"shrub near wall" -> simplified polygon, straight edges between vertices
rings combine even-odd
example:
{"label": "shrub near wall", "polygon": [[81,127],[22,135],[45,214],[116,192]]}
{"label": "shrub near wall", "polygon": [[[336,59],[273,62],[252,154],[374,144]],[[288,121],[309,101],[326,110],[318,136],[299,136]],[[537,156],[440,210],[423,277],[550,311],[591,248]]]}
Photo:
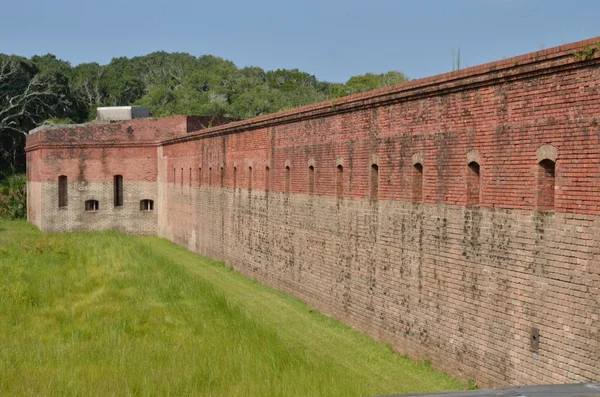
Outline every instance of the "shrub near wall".
{"label": "shrub near wall", "polygon": [[24,219],[26,215],[26,178],[25,174],[15,174],[7,177],[0,182],[0,218],[15,219]]}

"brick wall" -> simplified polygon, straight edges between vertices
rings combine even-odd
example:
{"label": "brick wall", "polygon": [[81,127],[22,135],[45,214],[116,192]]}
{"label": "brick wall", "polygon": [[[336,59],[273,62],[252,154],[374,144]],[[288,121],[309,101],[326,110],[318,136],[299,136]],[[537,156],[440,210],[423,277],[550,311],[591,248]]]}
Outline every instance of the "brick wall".
{"label": "brick wall", "polygon": [[[35,153],[43,167],[36,171],[31,170],[28,183],[28,215],[29,219],[44,231],[62,232],[66,231],[115,229],[136,234],[156,234],[156,213],[140,210],[140,201],[146,199],[157,201],[157,164],[155,147],[72,148],[55,148],[49,147],[27,153],[31,156]],[[117,206],[114,199],[114,175],[123,176],[122,205]],[[59,206],[59,176],[67,176],[66,206]],[[97,211],[85,211],[85,202],[89,200],[97,200],[99,205]],[[28,165],[35,164],[32,160]]]}
{"label": "brick wall", "polygon": [[[169,191],[168,210],[170,214],[167,235],[175,242],[201,254],[224,261],[246,275],[299,297],[319,310],[392,345],[401,352],[416,358],[430,358],[434,366],[464,379],[473,378],[482,386],[517,384],[564,383],[598,379],[600,352],[598,321],[598,267],[589,251],[597,251],[599,220],[595,217],[555,213],[533,213],[529,211],[390,201],[373,201],[351,198],[320,197],[301,194],[249,192],[245,189],[176,188]],[[539,328],[541,337],[539,352],[530,351],[531,328]]]}
{"label": "brick wall", "polygon": [[[289,293],[416,358],[429,358],[435,367],[485,386],[600,380],[600,265],[599,261],[600,58],[582,59],[572,53],[599,40],[595,39],[337,100],[190,133],[171,132],[151,148],[119,148],[136,151],[127,155],[110,152],[105,158],[143,158],[148,149],[148,168],[154,160],[154,174],[147,179],[155,181],[157,233],[200,254],[224,261],[246,275]],[[38,172],[49,185],[65,169],[74,174],[81,166],[109,192],[114,166],[103,169],[95,159],[106,147],[75,149],[82,144],[79,136],[60,158],[57,146],[46,154],[43,143],[31,144],[28,154],[43,164]],[[54,203],[41,215],[54,220]],[[42,189],[42,203],[54,188]]]}
{"label": "brick wall", "polygon": [[[162,119],[139,119],[115,123],[62,126],[44,126],[32,131],[27,140],[28,152],[27,166],[28,180],[28,219],[44,231],[100,230],[113,229],[139,234],[156,234],[158,217],[156,212],[141,210],[140,200],[157,200],[157,147],[161,139],[173,138],[204,129],[209,125],[219,125],[229,120],[222,118],[175,116]],[[116,206],[114,200],[114,178],[117,174],[123,176],[123,204]],[[58,193],[58,180],[61,175],[67,177],[66,206],[59,206]],[[85,203],[89,200],[98,200],[98,211],[85,211]]]}

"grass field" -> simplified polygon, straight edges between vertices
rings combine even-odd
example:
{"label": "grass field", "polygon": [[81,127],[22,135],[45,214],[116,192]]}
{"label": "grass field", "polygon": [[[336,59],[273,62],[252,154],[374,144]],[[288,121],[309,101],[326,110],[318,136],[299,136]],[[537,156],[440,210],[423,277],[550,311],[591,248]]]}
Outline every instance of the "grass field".
{"label": "grass field", "polygon": [[461,389],[464,385],[422,364],[393,353],[388,347],[312,310],[297,300],[245,278],[222,265],[195,255],[162,239],[133,237],[114,232],[100,233],[43,234],[24,222],[0,221],[0,395],[111,396],[362,396]]}

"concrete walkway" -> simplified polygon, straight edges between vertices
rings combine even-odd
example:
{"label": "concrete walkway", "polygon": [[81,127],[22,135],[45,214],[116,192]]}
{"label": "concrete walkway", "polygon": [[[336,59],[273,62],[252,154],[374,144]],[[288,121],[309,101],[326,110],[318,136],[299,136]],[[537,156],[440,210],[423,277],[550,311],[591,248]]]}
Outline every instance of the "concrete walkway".
{"label": "concrete walkway", "polygon": [[511,387],[502,389],[476,390],[472,391],[450,392],[427,394],[418,394],[386,396],[389,397],[448,397],[600,397],[600,383],[584,383],[582,384],[556,385]]}

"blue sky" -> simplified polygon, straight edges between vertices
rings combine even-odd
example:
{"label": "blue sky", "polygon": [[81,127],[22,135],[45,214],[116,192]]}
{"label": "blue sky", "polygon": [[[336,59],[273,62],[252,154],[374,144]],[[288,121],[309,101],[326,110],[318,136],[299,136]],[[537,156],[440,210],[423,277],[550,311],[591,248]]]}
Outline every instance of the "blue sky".
{"label": "blue sky", "polygon": [[413,1],[391,0],[303,0],[294,2],[283,0],[208,1],[194,0],[30,0],[7,2],[2,5],[2,22],[0,26],[0,52],[27,56],[51,53],[74,64],[90,62],[108,63],[112,57],[143,55],[154,51],[187,52],[195,55],[212,54],[234,61],[239,67],[254,65],[266,69],[297,68],[315,75],[322,80],[341,82],[353,75],[400,70],[413,79],[452,71],[452,50],[460,48],[463,67],[471,66],[600,35],[600,0],[425,0]]}

